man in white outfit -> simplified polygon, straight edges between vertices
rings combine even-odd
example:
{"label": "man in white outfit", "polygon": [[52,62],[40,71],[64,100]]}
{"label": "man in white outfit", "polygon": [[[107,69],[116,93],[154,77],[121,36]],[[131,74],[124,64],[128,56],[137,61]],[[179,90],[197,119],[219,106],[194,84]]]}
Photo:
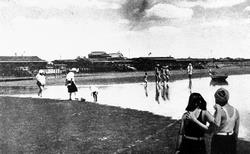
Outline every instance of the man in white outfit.
{"label": "man in white outfit", "polygon": [[191,63],[190,62],[187,68],[187,71],[189,79],[191,80],[193,71],[193,68]]}

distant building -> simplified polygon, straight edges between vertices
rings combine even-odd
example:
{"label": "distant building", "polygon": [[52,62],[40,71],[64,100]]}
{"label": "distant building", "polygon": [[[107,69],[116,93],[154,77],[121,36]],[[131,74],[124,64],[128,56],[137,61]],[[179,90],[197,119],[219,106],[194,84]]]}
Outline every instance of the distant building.
{"label": "distant building", "polygon": [[60,69],[64,74],[68,68],[68,70],[75,67],[78,68],[78,63],[76,59],[63,59],[59,60],[55,60],[51,62],[54,64],[54,67]]}
{"label": "distant building", "polygon": [[114,60],[120,60],[125,59],[125,58],[121,52],[118,52],[114,53],[109,53],[109,57],[110,55],[109,59]]}
{"label": "distant building", "polygon": [[0,56],[0,75],[3,76],[31,76],[35,70],[36,71],[42,68],[46,68],[47,62],[48,61],[43,60],[36,56]]}
{"label": "distant building", "polygon": [[100,60],[103,59],[107,59],[111,57],[110,55],[103,51],[92,51],[89,55],[88,53],[88,58],[91,59],[96,59]]}

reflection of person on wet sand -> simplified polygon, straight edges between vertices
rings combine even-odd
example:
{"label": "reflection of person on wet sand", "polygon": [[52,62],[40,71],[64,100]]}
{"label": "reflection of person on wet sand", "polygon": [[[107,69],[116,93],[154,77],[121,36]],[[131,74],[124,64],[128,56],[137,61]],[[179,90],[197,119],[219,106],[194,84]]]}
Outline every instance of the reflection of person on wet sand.
{"label": "reflection of person on wet sand", "polygon": [[156,88],[155,99],[158,103],[160,103],[159,99],[160,93],[160,89],[161,89],[159,84],[156,84]]}
{"label": "reflection of person on wet sand", "polygon": [[145,72],[144,79],[145,87],[147,87],[148,80],[148,76],[147,72]]}
{"label": "reflection of person on wet sand", "polygon": [[148,92],[146,84],[144,87],[146,97],[148,97]]}
{"label": "reflection of person on wet sand", "polygon": [[189,80],[189,84],[188,87],[190,91],[191,94],[192,92],[192,80]]}
{"label": "reflection of person on wet sand", "polygon": [[163,83],[161,91],[161,95],[163,100],[166,100],[166,94],[165,96],[166,92],[165,94],[166,88],[166,87]]}
{"label": "reflection of person on wet sand", "polygon": [[166,99],[170,100],[169,99],[169,88],[168,83],[165,88],[165,93]]}
{"label": "reflection of person on wet sand", "polygon": [[161,93],[162,95],[163,100],[164,100],[168,99],[169,101],[169,88],[168,84],[163,84],[161,92],[163,93]]}

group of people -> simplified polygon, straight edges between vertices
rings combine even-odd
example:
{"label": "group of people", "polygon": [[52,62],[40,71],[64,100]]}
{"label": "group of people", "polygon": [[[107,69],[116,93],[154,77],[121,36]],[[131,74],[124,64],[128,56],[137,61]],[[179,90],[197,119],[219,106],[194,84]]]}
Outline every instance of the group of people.
{"label": "group of people", "polygon": [[164,85],[169,81],[170,77],[170,72],[168,66],[162,66],[161,68],[159,64],[157,64],[157,66],[155,68],[155,81],[157,84],[161,84]]}
{"label": "group of people", "polygon": [[[229,93],[225,88],[220,88],[214,93],[215,103],[214,107],[215,111],[214,115],[210,114],[210,113],[207,109],[207,103],[202,96],[198,93],[191,93],[186,110],[182,117],[182,119],[177,145],[176,154],[206,154],[207,151],[205,141],[205,133],[212,134],[211,149],[211,154],[235,154],[238,136],[239,128],[239,113],[236,108],[229,104]],[[209,123],[208,126],[205,124]]]}
{"label": "group of people", "polygon": [[[77,71],[76,68],[71,68],[73,69],[70,69],[66,76],[65,85],[65,87],[66,85],[68,90],[69,96],[69,100],[72,100],[72,94],[74,94],[75,99],[76,97],[76,93],[78,90],[78,89],[75,83],[75,72]],[[36,75],[37,85],[39,89],[38,94],[38,96],[42,97],[42,94],[44,90],[44,85],[45,87],[46,81],[45,72],[43,70],[39,70],[38,74]],[[97,103],[97,98],[98,92],[97,88],[93,86],[88,87],[90,88],[91,92],[91,96],[93,97],[95,103],[96,101]]]}

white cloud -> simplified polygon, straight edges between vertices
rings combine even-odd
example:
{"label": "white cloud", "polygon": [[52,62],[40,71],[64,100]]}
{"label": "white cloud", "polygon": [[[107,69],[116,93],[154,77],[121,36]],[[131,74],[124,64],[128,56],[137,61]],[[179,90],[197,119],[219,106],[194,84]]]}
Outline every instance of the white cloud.
{"label": "white cloud", "polygon": [[246,1],[247,0],[213,0],[201,1],[202,0],[194,2],[193,1],[189,2],[191,1],[185,1],[177,2],[176,5],[184,7],[189,7],[200,6],[206,8],[218,8],[227,7],[231,7],[235,5],[240,4]]}
{"label": "white cloud", "polygon": [[7,2],[0,1],[0,9],[7,7],[9,7],[10,3],[5,3]]}
{"label": "white cloud", "polygon": [[169,4],[158,4],[156,5],[147,11],[147,15],[150,16],[156,16],[164,18],[191,18],[193,14],[193,13],[192,9],[187,8],[183,8],[177,7],[173,5]]}
{"label": "white cloud", "polygon": [[149,28],[149,32],[156,34],[176,34],[181,32],[182,31],[178,28],[171,26],[159,26],[161,27],[157,26],[159,27],[153,27]]}
{"label": "white cloud", "polygon": [[247,6],[244,10],[244,11],[249,12],[250,12],[250,6]]}
{"label": "white cloud", "polygon": [[20,5],[26,7],[39,7],[44,9],[53,8],[59,8],[64,9],[71,6],[76,6],[86,8],[84,7],[99,9],[116,9],[120,8],[121,3],[113,1],[97,0],[59,0],[23,0],[19,0],[15,3],[18,5]]}

